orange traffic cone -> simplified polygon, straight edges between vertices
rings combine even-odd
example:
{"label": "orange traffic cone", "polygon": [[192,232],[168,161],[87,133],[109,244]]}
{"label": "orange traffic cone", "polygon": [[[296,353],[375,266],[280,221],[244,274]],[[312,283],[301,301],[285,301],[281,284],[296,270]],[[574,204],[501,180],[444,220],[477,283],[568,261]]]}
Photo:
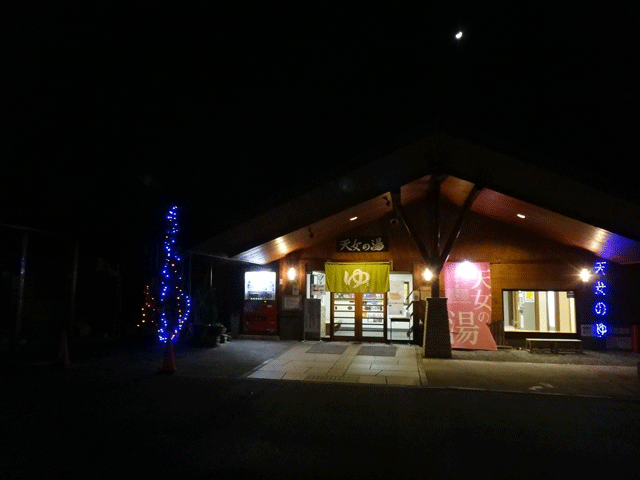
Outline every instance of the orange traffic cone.
{"label": "orange traffic cone", "polygon": [[67,330],[63,330],[60,345],[60,349],[58,353],[58,364],[62,367],[68,367],[70,364],[68,345]]}
{"label": "orange traffic cone", "polygon": [[177,371],[175,363],[175,358],[172,340],[168,338],[167,343],[167,347],[163,366],[160,370],[160,374],[161,373],[171,374]]}

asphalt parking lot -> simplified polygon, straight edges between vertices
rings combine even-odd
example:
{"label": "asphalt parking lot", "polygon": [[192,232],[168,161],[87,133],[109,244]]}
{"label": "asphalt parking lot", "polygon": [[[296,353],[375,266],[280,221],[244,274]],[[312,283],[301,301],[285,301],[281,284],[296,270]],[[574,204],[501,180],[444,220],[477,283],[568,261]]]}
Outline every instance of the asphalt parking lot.
{"label": "asphalt parking lot", "polygon": [[[587,474],[604,469],[617,479],[637,478],[639,414],[637,388],[638,379],[634,355],[535,356],[537,363],[529,361],[529,352],[509,352],[509,361],[480,359],[469,352],[453,352],[452,360],[414,359],[420,383],[411,385],[359,382],[347,372],[354,364],[346,365],[345,378],[313,379],[256,378],[251,376],[279,358],[293,361],[318,349],[317,342],[234,340],[214,348],[175,347],[175,374],[160,374],[165,351],[157,344],[131,344],[99,351],[94,347],[85,352],[70,344],[71,364],[63,369],[46,360],[17,363],[5,362],[0,377],[0,422],[5,440],[0,455],[0,478],[106,478],[155,475],[194,478],[350,478],[465,478],[484,474],[500,478],[556,478]],[[342,353],[355,361],[355,371],[367,364],[384,366],[375,355],[357,355],[365,345],[352,344]]]}
{"label": "asphalt parking lot", "polygon": [[[304,342],[274,340],[234,339],[214,347],[191,347],[176,343],[174,350],[176,376],[201,378],[248,379],[268,379],[282,381],[345,383],[371,383],[388,386],[411,386],[419,388],[452,388],[529,393],[632,398],[640,396],[639,354],[630,352],[598,351],[559,354],[543,353],[530,353],[526,350],[502,349],[495,351],[476,351],[454,350],[451,359],[425,359],[419,347],[404,344],[390,345],[308,341]],[[137,341],[113,346],[70,345],[70,368],[120,371],[122,375],[143,375],[156,372],[164,365],[165,351],[161,345],[154,341],[141,342]],[[44,367],[52,364],[51,360],[38,360],[29,364]],[[365,351],[363,347],[376,349],[380,355],[362,355]]]}

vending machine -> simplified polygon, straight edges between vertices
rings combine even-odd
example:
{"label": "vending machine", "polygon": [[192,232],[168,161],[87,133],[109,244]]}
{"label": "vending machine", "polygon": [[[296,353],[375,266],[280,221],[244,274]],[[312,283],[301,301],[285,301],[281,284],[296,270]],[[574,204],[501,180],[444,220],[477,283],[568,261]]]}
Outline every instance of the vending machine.
{"label": "vending machine", "polygon": [[244,306],[242,328],[243,334],[267,334],[274,335],[278,333],[276,294],[276,272],[264,270],[258,271],[249,271],[245,272],[244,283]]}

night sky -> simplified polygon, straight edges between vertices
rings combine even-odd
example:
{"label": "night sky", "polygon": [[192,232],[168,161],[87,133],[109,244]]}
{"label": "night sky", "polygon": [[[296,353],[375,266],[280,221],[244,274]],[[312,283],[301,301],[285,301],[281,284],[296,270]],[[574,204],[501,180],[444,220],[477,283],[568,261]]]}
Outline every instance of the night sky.
{"label": "night sky", "polygon": [[[13,3],[2,12],[2,106],[3,127],[0,222],[137,241],[158,225],[160,207],[175,201],[182,206],[189,239],[198,239],[257,208],[263,208],[305,188],[306,182],[323,180],[358,163],[358,155],[417,126],[437,120],[534,162],[583,179],[605,190],[635,196],[635,184],[626,162],[637,162],[639,44],[638,11],[631,2],[575,3],[574,8],[541,6],[539,2],[445,2],[445,7],[406,8],[325,6],[320,4],[263,2],[223,8],[215,2],[122,2],[30,2]],[[453,37],[458,29],[464,32],[460,42]]]}

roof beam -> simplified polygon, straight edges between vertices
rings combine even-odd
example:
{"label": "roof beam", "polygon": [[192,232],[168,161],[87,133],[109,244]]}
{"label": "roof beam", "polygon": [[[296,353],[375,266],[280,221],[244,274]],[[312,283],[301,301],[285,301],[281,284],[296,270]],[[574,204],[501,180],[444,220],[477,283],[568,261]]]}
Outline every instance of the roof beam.
{"label": "roof beam", "polygon": [[431,283],[431,296],[434,298],[440,298],[440,286],[439,277],[442,266],[440,263],[440,207],[441,185],[448,175],[440,174],[435,174],[431,176],[429,188],[427,195],[429,222],[431,245],[431,260],[428,265],[433,271],[433,275]]}
{"label": "roof beam", "polygon": [[430,265],[432,262],[432,256],[426,248],[422,240],[414,227],[409,221],[406,215],[403,207],[401,203],[401,195],[399,191],[391,192],[392,202],[394,212],[405,227],[413,242],[420,254],[425,264]]}
{"label": "roof beam", "polygon": [[458,237],[471,209],[473,203],[480,193],[483,188],[474,185],[466,198],[455,224],[439,256],[438,271],[441,270],[448,258],[451,250]]}

